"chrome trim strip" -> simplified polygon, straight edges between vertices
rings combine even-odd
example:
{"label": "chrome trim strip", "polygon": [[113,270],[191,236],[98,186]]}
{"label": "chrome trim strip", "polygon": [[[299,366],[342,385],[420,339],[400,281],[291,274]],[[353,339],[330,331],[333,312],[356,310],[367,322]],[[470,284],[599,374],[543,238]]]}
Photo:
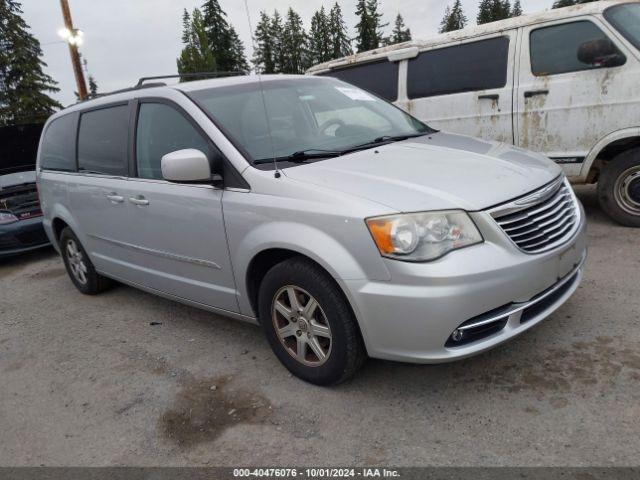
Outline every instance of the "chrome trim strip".
{"label": "chrome trim strip", "polygon": [[541,203],[553,196],[561,186],[564,180],[564,176],[560,176],[550,184],[524,197],[500,205],[489,210],[490,215],[495,218],[510,214],[527,208],[538,203]]}
{"label": "chrome trim strip", "polygon": [[559,289],[572,280],[575,280],[576,275],[586,262],[586,255],[584,255],[579,264],[570,272],[558,282],[540,296],[526,302],[514,303],[512,307],[507,309],[503,312],[486,319],[481,320],[468,325],[460,326],[456,329],[464,331],[471,329],[500,320],[522,311],[540,302],[557,291]]}
{"label": "chrome trim strip", "polygon": [[211,261],[185,256],[172,253],[144,247],[108,238],[92,234],[88,234],[90,237],[110,243],[114,244],[118,246],[160,257],[169,259],[203,266],[220,270],[221,266]]}

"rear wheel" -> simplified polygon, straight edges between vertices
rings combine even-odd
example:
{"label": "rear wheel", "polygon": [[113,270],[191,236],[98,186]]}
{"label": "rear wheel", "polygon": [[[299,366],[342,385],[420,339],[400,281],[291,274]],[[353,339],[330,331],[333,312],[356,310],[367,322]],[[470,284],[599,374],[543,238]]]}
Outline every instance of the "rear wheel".
{"label": "rear wheel", "polygon": [[85,294],[92,295],[98,294],[107,289],[111,286],[111,280],[98,274],[84,249],[75,235],[70,228],[66,227],[61,233],[59,243],[62,256],[68,274],[73,283],[79,291]]}
{"label": "rear wheel", "polygon": [[640,148],[635,148],[622,153],[613,159],[605,168],[598,182],[598,195],[601,206],[605,212],[620,224],[632,227],[640,227]]}
{"label": "rear wheel", "polygon": [[364,347],[353,312],[336,283],[326,272],[313,263],[301,257],[285,260],[269,270],[261,283],[259,294],[259,313],[262,326],[274,353],[289,371],[303,380],[320,385],[336,384],[352,376],[361,366],[366,358]]}

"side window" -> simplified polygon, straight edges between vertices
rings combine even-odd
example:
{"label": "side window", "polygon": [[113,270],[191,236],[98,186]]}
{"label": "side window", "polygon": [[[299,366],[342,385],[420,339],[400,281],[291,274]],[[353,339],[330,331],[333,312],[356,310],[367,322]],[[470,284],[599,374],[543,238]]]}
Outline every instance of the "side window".
{"label": "side window", "polygon": [[509,37],[498,37],[460,45],[423,52],[408,62],[408,76],[407,80],[408,98],[416,98],[483,90],[505,87],[507,79]]}
{"label": "side window", "polygon": [[328,76],[336,78],[374,93],[383,98],[389,101],[396,101],[398,92],[398,63],[385,60],[384,61],[374,62],[341,69],[321,74],[324,76]]}
{"label": "side window", "polygon": [[43,169],[61,171],[76,171],[75,144],[77,121],[77,115],[72,113],[58,118],[52,121],[46,129],[42,143],[40,161],[40,167]]}
{"label": "side window", "polygon": [[159,103],[141,103],[138,115],[136,145],[136,158],[138,177],[149,179],[162,179],[161,164],[161,159],[165,154],[182,149],[193,148],[201,151],[211,157],[209,143],[183,115],[171,106]]}
{"label": "side window", "polygon": [[603,32],[593,23],[589,21],[578,21],[570,23],[540,28],[532,31],[530,35],[530,52],[532,73],[537,76],[542,76],[617,66],[626,63],[626,58]]}
{"label": "side window", "polygon": [[126,104],[121,106],[109,107],[86,112],[81,115],[78,139],[78,161],[80,170],[113,175],[126,176],[128,172],[128,161],[127,148],[128,144],[129,108]]}

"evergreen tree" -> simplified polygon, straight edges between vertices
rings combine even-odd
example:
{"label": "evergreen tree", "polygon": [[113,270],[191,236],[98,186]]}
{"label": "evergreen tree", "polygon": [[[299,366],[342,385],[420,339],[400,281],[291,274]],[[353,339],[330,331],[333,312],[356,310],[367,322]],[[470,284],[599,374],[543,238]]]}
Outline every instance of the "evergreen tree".
{"label": "evergreen tree", "polygon": [[280,71],[283,73],[298,74],[303,74],[308,65],[307,36],[300,15],[290,7],[288,10],[282,33],[282,40],[283,60]]}
{"label": "evergreen tree", "polygon": [[42,121],[62,106],[47,94],[58,92],[57,84],[50,76],[44,73],[43,69],[47,65],[41,60],[42,52],[39,41],[29,31],[29,27],[21,17],[22,13],[21,6],[16,0],[0,0],[0,126],[18,123],[29,123]]}
{"label": "evergreen tree", "polygon": [[273,51],[274,73],[281,73],[285,70],[285,65],[287,61],[283,38],[284,34],[284,29],[282,17],[276,9],[270,23],[270,32],[269,34],[273,43]]}
{"label": "evergreen tree", "polygon": [[332,40],[329,22],[329,17],[327,16],[323,6],[320,10],[315,12],[312,16],[308,42],[309,58],[310,64],[315,64],[325,62],[332,59]]}
{"label": "evergreen tree", "polygon": [[254,56],[252,61],[258,73],[270,74],[275,72],[275,66],[276,46],[272,34],[272,20],[265,11],[261,11],[260,15],[260,19],[256,27],[254,34],[256,45]]}
{"label": "evergreen tree", "polygon": [[331,39],[331,59],[335,59],[344,57],[353,53],[351,45],[351,41],[348,35],[346,26],[340,5],[336,2],[332,8],[329,15],[329,28]]}
{"label": "evergreen tree", "polygon": [[398,13],[395,20],[394,24],[394,28],[390,37],[384,42],[389,45],[394,44],[410,41],[412,37],[410,29],[406,27],[402,15]]}
{"label": "evergreen tree", "polygon": [[216,59],[208,42],[207,35],[205,28],[203,15],[201,11],[196,8],[191,16],[191,21],[183,33],[183,38],[187,40],[177,61],[178,73],[215,72],[217,69]]}
{"label": "evergreen tree", "polygon": [[381,24],[382,15],[378,11],[378,0],[358,0],[356,7],[356,14],[359,19],[356,29],[357,35],[356,40],[358,52],[374,49],[379,47],[383,39],[383,35],[381,30],[386,24]]}
{"label": "evergreen tree", "polygon": [[505,19],[511,17],[511,6],[509,0],[481,0],[478,13],[477,20],[478,25],[492,22]]}
{"label": "evergreen tree", "polygon": [[445,13],[440,26],[440,33],[444,33],[461,29],[465,27],[467,23],[467,19],[464,13],[460,0],[455,0],[453,7],[447,6]]}
{"label": "evergreen tree", "polygon": [[89,92],[92,97],[94,97],[98,95],[98,87],[97,83],[92,75],[89,75],[88,79],[89,87]]}
{"label": "evergreen tree", "polygon": [[523,13],[521,5],[520,0],[516,0],[512,7],[511,12],[511,17],[517,17],[522,15]]}
{"label": "evergreen tree", "polygon": [[208,43],[211,49],[219,70],[224,71],[243,71],[247,69],[247,63],[244,54],[244,47],[237,33],[227,20],[227,16],[220,6],[218,0],[206,0],[202,8],[203,16],[203,21]]}

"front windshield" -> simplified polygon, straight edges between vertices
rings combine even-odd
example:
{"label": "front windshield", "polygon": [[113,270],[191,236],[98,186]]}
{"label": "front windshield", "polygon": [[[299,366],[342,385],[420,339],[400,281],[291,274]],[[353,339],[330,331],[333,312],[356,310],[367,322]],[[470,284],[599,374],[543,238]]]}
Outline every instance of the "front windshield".
{"label": "front windshield", "polygon": [[623,36],[637,48],[640,49],[640,3],[635,3],[633,4],[624,4],[611,7],[605,11],[604,16]]}
{"label": "front windshield", "polygon": [[34,171],[36,162],[37,151],[40,137],[43,127],[43,123],[30,124],[10,125],[0,126],[0,175],[26,171]]}
{"label": "front windshield", "polygon": [[319,157],[324,153],[342,151],[385,138],[419,135],[433,131],[425,125],[394,106],[358,88],[334,79],[306,77],[301,79],[263,80],[264,99],[261,93],[261,85],[259,81],[227,87],[222,87],[190,92],[191,98],[210,114],[219,126],[250,156],[250,160],[260,163],[276,157],[285,158],[300,152],[315,152]]}

